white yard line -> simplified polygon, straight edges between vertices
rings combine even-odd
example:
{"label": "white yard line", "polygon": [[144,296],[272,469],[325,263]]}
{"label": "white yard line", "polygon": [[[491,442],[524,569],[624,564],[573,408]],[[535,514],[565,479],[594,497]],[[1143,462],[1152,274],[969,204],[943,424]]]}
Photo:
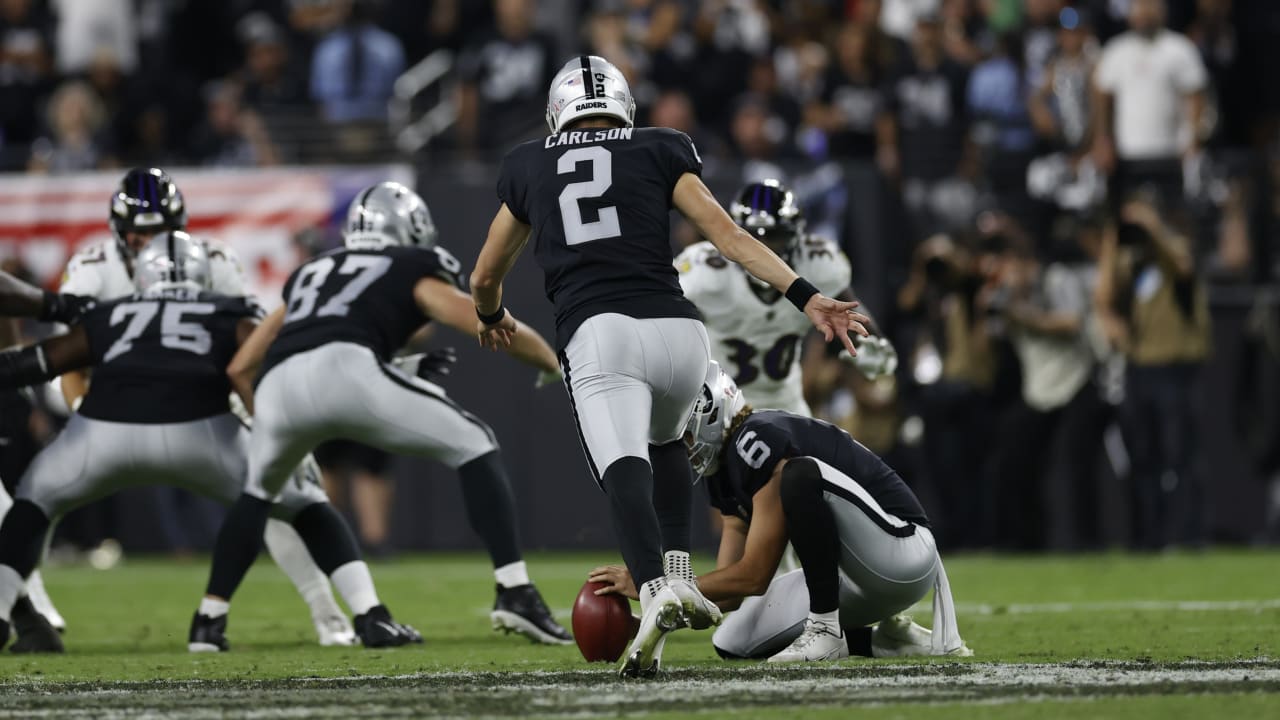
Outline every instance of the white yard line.
{"label": "white yard line", "polygon": [[[1081,612],[1169,611],[1182,612],[1258,612],[1280,608],[1280,599],[1264,600],[1214,601],[1132,601],[1096,602],[1015,603],[999,605],[957,602],[956,609],[959,614],[994,615],[999,614],[1047,614]],[[932,605],[922,602],[912,608],[912,612],[929,613]]]}

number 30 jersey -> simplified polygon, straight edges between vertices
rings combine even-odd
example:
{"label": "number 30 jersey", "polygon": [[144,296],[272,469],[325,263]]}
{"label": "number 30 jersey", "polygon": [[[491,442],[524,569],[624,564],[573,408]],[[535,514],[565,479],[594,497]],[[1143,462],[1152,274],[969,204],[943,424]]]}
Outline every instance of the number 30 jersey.
{"label": "number 30 jersey", "polygon": [[238,348],[237,327],[242,320],[256,317],[256,306],[247,298],[175,289],[124,298],[98,306],[82,318],[94,367],[94,379],[78,411],[84,417],[113,422],[147,424],[187,422],[229,412],[230,385],[225,370]]}
{"label": "number 30 jersey", "polygon": [[430,320],[420,309],[414,296],[414,287],[425,277],[435,277],[460,288],[460,262],[440,245],[429,248],[394,246],[377,250],[357,250],[339,249],[317,256],[294,271],[284,286],[284,324],[265,357],[260,377],[287,357],[334,342],[354,343],[368,347],[385,363],[416,330]]}
{"label": "number 30 jersey", "polygon": [[516,219],[531,226],[535,256],[545,275],[545,292],[555,307],[557,347],[563,348],[583,321],[599,313],[617,313],[637,318],[678,317],[697,318],[696,309],[683,297],[674,267],[669,224],[674,187],[684,173],[700,174],[702,163],[689,137],[681,132],[664,128],[590,128],[578,131],[566,131],[517,146],[504,158],[496,193]]}
{"label": "number 30 jersey", "polygon": [[[733,377],[750,404],[759,409],[772,408],[807,416],[811,413],[803,398],[799,358],[803,339],[812,327],[807,317],[796,309],[778,292],[753,280],[742,267],[726,259],[707,241],[689,246],[675,261],[685,295],[697,306],[707,328],[713,358]],[[793,270],[813,283],[825,296],[834,297],[848,289],[851,276],[850,264],[835,242],[815,236],[806,236],[792,258]]]}

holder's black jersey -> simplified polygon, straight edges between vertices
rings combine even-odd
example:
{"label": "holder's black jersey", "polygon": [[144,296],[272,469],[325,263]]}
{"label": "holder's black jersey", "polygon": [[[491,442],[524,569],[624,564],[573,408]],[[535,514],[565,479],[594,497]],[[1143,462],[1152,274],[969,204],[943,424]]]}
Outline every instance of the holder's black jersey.
{"label": "holder's black jersey", "polygon": [[724,455],[719,470],[707,480],[712,504],[725,515],[733,515],[750,522],[753,496],[770,480],[780,460],[798,457],[814,457],[832,466],[862,486],[886,513],[928,528],[928,519],[916,496],[895,471],[874,453],[856,441],[845,431],[829,423],[778,410],[754,411],[725,442]]}
{"label": "holder's black jersey", "polygon": [[519,221],[531,225],[536,257],[545,274],[545,292],[555,306],[558,348],[563,348],[581,323],[593,315],[614,312],[638,318],[673,317],[698,318],[696,310],[683,296],[673,264],[669,222],[674,187],[684,173],[701,173],[702,162],[686,134],[666,128],[590,128],[563,132],[517,146],[504,158],[497,188],[499,198]]}
{"label": "holder's black jersey", "polygon": [[89,418],[115,422],[149,424],[187,422],[229,412],[230,383],[225,370],[238,348],[237,325],[244,319],[257,317],[250,299],[177,289],[144,295],[135,295],[102,304],[85,314],[82,320],[95,369],[93,379],[78,413]]}
{"label": "holder's black jersey", "polygon": [[418,306],[413,293],[418,282],[425,277],[435,277],[461,288],[460,264],[447,250],[438,246],[428,248],[393,246],[376,250],[340,249],[323,254],[298,267],[286,282],[283,294],[285,305],[284,323],[276,339],[268,350],[260,376],[288,357],[332,342],[348,342],[368,347],[386,363],[416,330],[429,321]]}

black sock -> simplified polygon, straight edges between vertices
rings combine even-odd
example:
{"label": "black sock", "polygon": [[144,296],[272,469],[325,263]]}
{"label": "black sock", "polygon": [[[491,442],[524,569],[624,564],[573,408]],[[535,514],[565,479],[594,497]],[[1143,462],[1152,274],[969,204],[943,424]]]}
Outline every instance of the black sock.
{"label": "black sock", "polygon": [[515,499],[500,452],[495,450],[458,467],[465,506],[471,527],[481,538],[489,553],[494,567],[498,568],[521,560],[522,556],[519,545],[518,525],[515,512]]}
{"label": "black sock", "polygon": [[810,459],[800,458],[788,461],[782,472],[780,492],[789,538],[801,563],[810,597],[810,612],[825,613],[838,609],[838,570],[839,540],[833,515],[822,495],[822,479],[818,466]]}
{"label": "black sock", "polygon": [[693,483],[693,474],[683,442],[677,441],[659,446],[649,445],[649,452],[653,475],[654,490],[652,502],[660,525],[663,551],[678,551],[689,552],[691,544],[690,535]]}
{"label": "black sock", "polygon": [[292,521],[292,525],[298,533],[319,569],[327,576],[343,565],[361,559],[359,548],[355,537],[347,523],[328,502],[317,502],[303,508]]}
{"label": "black sock", "polygon": [[653,504],[653,477],[649,464],[643,459],[629,456],[614,461],[602,475],[602,485],[609,499],[615,529],[623,558],[637,588],[650,580],[663,576],[661,540],[661,532]]}
{"label": "black sock", "polygon": [[39,507],[27,500],[17,500],[0,523],[0,564],[7,565],[24,578],[29,577],[38,564],[43,550],[44,540],[50,524],[49,519]]}
{"label": "black sock", "polygon": [[844,630],[846,635],[848,648],[851,655],[863,657],[874,657],[871,646],[872,634],[872,627],[861,627],[857,628]]}
{"label": "black sock", "polygon": [[256,558],[261,547],[265,526],[272,503],[243,493],[231,506],[218,534],[211,564],[210,578],[205,593],[229,601]]}

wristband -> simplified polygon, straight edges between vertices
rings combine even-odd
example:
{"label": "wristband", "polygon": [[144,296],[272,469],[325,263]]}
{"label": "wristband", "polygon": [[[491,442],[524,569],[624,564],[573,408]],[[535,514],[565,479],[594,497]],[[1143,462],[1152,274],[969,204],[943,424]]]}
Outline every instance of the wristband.
{"label": "wristband", "polygon": [[486,315],[481,312],[477,306],[476,311],[477,316],[481,322],[487,325],[491,325],[500,321],[505,317],[506,313],[505,307],[501,305],[494,313]]}
{"label": "wristband", "polygon": [[811,283],[802,277],[798,277],[788,288],[785,293],[785,297],[803,313],[809,300],[815,295],[819,294],[819,290]]}
{"label": "wristband", "polygon": [[48,322],[53,321],[60,308],[58,308],[60,299],[56,293],[48,290],[42,290],[42,301],[40,313],[36,319],[43,322]]}

